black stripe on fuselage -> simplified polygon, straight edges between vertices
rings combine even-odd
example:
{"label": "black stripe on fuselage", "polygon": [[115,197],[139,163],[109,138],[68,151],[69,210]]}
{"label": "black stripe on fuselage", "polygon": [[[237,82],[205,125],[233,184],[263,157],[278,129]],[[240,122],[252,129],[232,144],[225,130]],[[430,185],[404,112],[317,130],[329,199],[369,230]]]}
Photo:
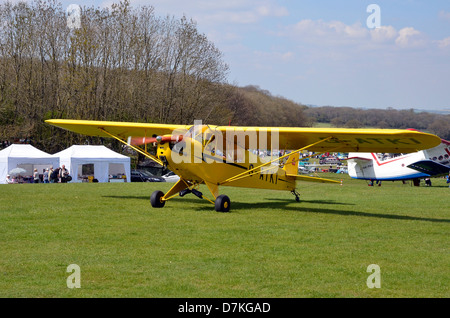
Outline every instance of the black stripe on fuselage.
{"label": "black stripe on fuselage", "polygon": [[[206,162],[204,158],[206,157],[210,159],[212,159],[219,162],[219,163],[223,163],[236,167],[246,170],[248,170],[247,167],[240,165],[239,165],[235,163],[231,163],[219,158],[217,158],[213,156],[206,154],[202,154],[202,156],[201,160],[204,162]],[[199,158],[199,159],[201,158],[197,157],[195,158]]]}

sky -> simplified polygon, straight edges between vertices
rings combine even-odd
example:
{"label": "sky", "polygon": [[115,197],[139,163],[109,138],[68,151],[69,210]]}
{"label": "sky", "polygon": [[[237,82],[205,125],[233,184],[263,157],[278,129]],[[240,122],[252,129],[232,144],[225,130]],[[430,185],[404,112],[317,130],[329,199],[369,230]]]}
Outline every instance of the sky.
{"label": "sky", "polygon": [[[224,60],[229,66],[228,82],[239,86],[254,85],[268,91],[275,96],[281,96],[301,104],[323,106],[346,106],[358,108],[382,108],[433,110],[450,110],[450,0],[425,1],[421,0],[345,0],[340,1],[322,0],[228,0],[224,1],[208,0],[130,0],[132,6],[147,5],[153,6],[157,15],[162,16],[171,15],[177,17],[185,16],[196,21],[198,30],[206,35],[223,54]],[[109,6],[116,0],[98,0],[94,1],[70,0],[61,2],[64,7],[74,4],[100,7]]]}

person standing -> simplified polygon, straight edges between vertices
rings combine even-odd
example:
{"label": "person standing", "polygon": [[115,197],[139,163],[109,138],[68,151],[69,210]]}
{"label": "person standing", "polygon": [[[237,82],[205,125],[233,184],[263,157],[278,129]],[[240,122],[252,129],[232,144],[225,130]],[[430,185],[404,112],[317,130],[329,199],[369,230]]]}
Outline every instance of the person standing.
{"label": "person standing", "polygon": [[65,167],[65,165],[62,165],[60,169],[59,174],[60,182],[63,183],[67,183],[67,176],[69,175],[68,171]]}
{"label": "person standing", "polygon": [[53,169],[53,167],[51,167],[50,170],[51,171],[50,174],[50,183],[58,183],[58,180],[59,168]]}
{"label": "person standing", "polygon": [[53,183],[52,176],[54,169],[53,171],[53,167],[52,165],[49,169],[49,175],[48,173],[49,177],[49,182],[52,183]]}
{"label": "person standing", "polygon": [[33,175],[34,183],[39,183],[39,174],[37,169],[35,167]]}
{"label": "person standing", "polygon": [[49,183],[49,170],[50,169],[46,168],[43,174],[43,182],[45,183]]}

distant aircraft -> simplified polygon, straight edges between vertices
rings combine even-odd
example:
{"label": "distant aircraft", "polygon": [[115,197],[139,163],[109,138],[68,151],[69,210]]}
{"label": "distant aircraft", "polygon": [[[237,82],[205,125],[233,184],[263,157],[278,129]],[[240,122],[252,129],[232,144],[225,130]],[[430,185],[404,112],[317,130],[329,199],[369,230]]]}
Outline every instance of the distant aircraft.
{"label": "distant aircraft", "polygon": [[348,160],[348,173],[351,178],[375,181],[413,180],[414,186],[419,186],[421,178],[427,178],[445,175],[450,172],[450,142],[442,139],[438,146],[432,148],[412,153],[395,155],[370,153],[349,153]]}
{"label": "distant aircraft", "polygon": [[[296,181],[326,182],[341,183],[337,181],[302,175],[298,175],[299,152],[306,150],[323,153],[332,152],[366,151],[401,152],[406,153],[437,146],[441,140],[437,136],[416,131],[373,129],[326,129],[316,128],[270,127],[211,126],[194,121],[194,125],[155,124],[54,119],[45,121],[52,125],[75,132],[87,135],[114,138],[174,172],[180,178],[168,192],[154,191],[150,198],[151,205],[156,208],[162,208],[166,202],[176,197],[182,197],[190,193],[213,204],[217,212],[227,212],[231,209],[229,196],[219,194],[219,186],[228,186],[291,191],[299,202],[299,195],[296,189]],[[263,161],[260,157],[253,153],[250,149],[281,150],[292,150],[288,154]],[[212,196],[204,195],[199,189],[200,184],[205,184]],[[156,147],[156,156],[149,153],[146,147],[151,144]]]}

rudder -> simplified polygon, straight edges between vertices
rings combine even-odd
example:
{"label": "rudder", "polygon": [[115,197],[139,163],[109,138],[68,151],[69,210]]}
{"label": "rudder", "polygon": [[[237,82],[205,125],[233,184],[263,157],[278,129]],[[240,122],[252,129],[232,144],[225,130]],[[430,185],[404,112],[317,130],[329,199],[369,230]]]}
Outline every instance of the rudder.
{"label": "rudder", "polygon": [[298,170],[299,154],[298,152],[291,154],[287,159],[285,164],[284,165],[283,170],[285,170],[286,174],[296,175],[298,174]]}

